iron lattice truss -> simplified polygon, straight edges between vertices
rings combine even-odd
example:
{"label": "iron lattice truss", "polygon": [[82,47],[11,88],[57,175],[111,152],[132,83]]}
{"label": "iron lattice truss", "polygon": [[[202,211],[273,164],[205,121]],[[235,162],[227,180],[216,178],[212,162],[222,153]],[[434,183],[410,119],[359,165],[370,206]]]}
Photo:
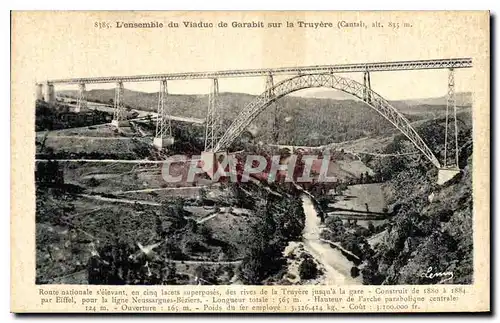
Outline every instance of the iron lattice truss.
{"label": "iron lattice truss", "polygon": [[213,79],[212,88],[209,98],[207,113],[206,121],[205,146],[205,151],[211,151],[215,146],[221,135],[221,123],[219,101],[219,88],[218,79]]}
{"label": "iron lattice truss", "polygon": [[440,59],[384,62],[325,65],[320,65],[296,67],[289,67],[265,69],[231,70],[207,72],[194,72],[178,73],[124,76],[95,77],[85,78],[76,78],[49,80],[47,83],[56,84],[77,84],[84,83],[88,84],[101,83],[128,82],[140,82],[151,81],[174,80],[204,79],[243,77],[253,77],[266,76],[270,74],[276,75],[289,74],[295,75],[300,74],[325,73],[343,73],[372,71],[395,71],[408,70],[431,69],[468,68],[472,67],[472,58],[451,58],[449,59]]}
{"label": "iron lattice truss", "polygon": [[[272,132],[272,134],[273,142],[277,144],[279,140],[279,135],[280,131],[279,126],[280,110],[280,106],[276,99],[274,100],[271,105],[273,105],[274,109],[273,114],[274,114],[274,118],[272,126],[273,127]],[[266,94],[268,98],[271,98],[275,96],[274,91],[274,79],[273,74],[269,73],[266,78]]]}
{"label": "iron lattice truss", "polygon": [[363,96],[363,100],[366,102],[370,102],[371,100],[370,91],[371,93],[371,88],[370,73],[367,71],[365,71],[363,75],[363,83],[364,87]]}
{"label": "iron lattice truss", "polygon": [[169,117],[168,100],[167,102],[168,97],[167,80],[162,80],[160,83],[160,88],[158,102],[158,110],[157,108],[158,115],[156,129],[156,138],[164,138],[167,136],[172,136],[171,121]]}
{"label": "iron lattice truss", "polygon": [[114,115],[113,119],[116,120],[121,121],[125,119],[125,109],[123,101],[124,87],[123,82],[117,82],[115,91],[114,106]]}
{"label": "iron lattice truss", "polygon": [[[455,85],[454,70],[450,68],[448,76],[448,86],[447,99],[446,114],[445,137],[444,166],[446,168],[459,168],[459,157],[458,138],[457,115],[456,117],[457,111],[455,93]],[[450,119],[449,115],[452,108],[453,110],[453,123],[450,123]],[[454,133],[454,137],[449,136],[449,132]],[[455,156],[451,156],[453,151]]]}
{"label": "iron lattice truss", "polygon": [[86,93],[86,88],[85,83],[81,83],[80,85],[79,83],[79,95],[77,99],[77,107],[79,110],[83,110],[87,108]]}
{"label": "iron lattice truss", "polygon": [[[327,87],[339,90],[345,92],[354,96],[365,102],[385,118],[398,129],[438,168],[440,168],[440,163],[433,153],[413,128],[405,117],[401,114],[386,100],[378,94],[365,86],[353,80],[333,74],[328,74],[314,74],[300,75],[283,81],[275,85],[273,89],[268,89],[249,104],[243,110],[233,122],[212,151],[216,152],[227,149],[231,144],[259,114],[276,100],[288,94],[302,89],[320,87]],[[369,93],[370,101],[366,101],[367,93]]]}

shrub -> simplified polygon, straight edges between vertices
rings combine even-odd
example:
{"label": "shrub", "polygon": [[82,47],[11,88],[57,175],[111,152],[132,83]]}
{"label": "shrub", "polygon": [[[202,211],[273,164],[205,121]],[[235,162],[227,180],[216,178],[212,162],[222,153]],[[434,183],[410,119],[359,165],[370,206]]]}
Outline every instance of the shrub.
{"label": "shrub", "polygon": [[351,277],[355,278],[359,276],[360,272],[359,268],[355,266],[353,266],[350,271]]}
{"label": "shrub", "polygon": [[377,230],[376,229],[372,221],[369,221],[368,224],[368,230],[372,233],[373,233]]}
{"label": "shrub", "polygon": [[315,262],[311,258],[307,257],[301,263],[299,267],[299,272],[301,279],[312,279],[316,278],[319,273],[319,271]]}

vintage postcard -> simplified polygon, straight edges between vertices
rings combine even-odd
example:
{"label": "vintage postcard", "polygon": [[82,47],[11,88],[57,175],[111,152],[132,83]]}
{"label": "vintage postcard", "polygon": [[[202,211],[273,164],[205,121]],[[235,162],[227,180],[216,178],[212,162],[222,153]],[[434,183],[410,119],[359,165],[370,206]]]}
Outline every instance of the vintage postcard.
{"label": "vintage postcard", "polygon": [[490,312],[490,102],[490,17],[487,11],[439,12],[327,12],[114,12],[12,11],[12,109],[11,311],[18,312],[150,313],[155,312],[323,312]]}

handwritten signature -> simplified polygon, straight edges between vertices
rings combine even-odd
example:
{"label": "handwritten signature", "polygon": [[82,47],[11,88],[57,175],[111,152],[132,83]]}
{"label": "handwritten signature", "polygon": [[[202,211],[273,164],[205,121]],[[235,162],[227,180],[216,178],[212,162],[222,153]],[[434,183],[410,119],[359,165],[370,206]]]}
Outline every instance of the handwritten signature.
{"label": "handwritten signature", "polygon": [[433,268],[431,267],[429,267],[426,272],[422,273],[419,277],[431,279],[442,277],[444,278],[440,281],[437,283],[442,283],[450,280],[453,279],[454,275],[453,272],[433,272]]}

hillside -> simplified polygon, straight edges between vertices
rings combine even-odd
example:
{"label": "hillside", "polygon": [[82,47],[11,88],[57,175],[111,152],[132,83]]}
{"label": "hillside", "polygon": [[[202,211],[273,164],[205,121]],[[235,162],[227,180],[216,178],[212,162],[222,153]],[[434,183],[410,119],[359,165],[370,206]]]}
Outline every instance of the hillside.
{"label": "hillside", "polygon": [[[394,100],[390,101],[395,107],[399,108],[421,106],[427,106],[446,105],[447,97],[443,95],[439,97],[421,98],[412,99],[404,100]],[[329,89],[310,89],[302,96],[306,97],[327,99],[338,100],[350,100],[353,98],[350,95],[340,91],[333,91]],[[472,103],[472,92],[460,92],[456,94],[456,100],[457,106],[470,106]]]}
{"label": "hillside", "polygon": [[[383,117],[360,101],[351,100],[326,99],[294,96],[287,96],[278,100],[278,109],[271,107],[262,112],[251,125],[253,140],[267,142],[274,141],[272,133],[273,126],[276,121],[279,132],[278,143],[301,145],[319,145],[358,139],[369,136],[391,135],[396,131]],[[171,94],[168,99],[171,115],[204,118],[207,110],[208,95],[183,95]],[[252,95],[240,93],[221,93],[221,113],[225,129],[240,112],[240,111],[256,97]],[[411,105],[413,102],[398,101],[394,103],[398,108],[411,122],[444,116],[445,105]],[[158,93],[149,93],[134,91],[125,89],[124,98],[125,105],[138,110],[156,111]],[[105,90],[91,90],[87,92],[87,100],[111,104],[114,97],[114,89]],[[77,91],[60,91],[59,95],[70,96],[75,96]]]}
{"label": "hillside", "polygon": [[[472,214],[472,151],[471,128],[470,122],[462,128],[458,137],[460,150],[459,159],[460,168],[463,170],[456,178],[442,186],[435,185],[435,179],[437,170],[421,162],[422,157],[414,158],[386,159],[383,163],[379,161],[372,161],[368,164],[384,178],[389,180],[384,183],[384,189],[393,217],[379,237],[379,242],[373,245],[374,252],[368,259],[366,265],[362,270],[365,284],[422,284],[437,283],[444,278],[437,277],[430,279],[421,275],[429,270],[433,273],[454,273],[447,283],[467,284],[472,282],[473,267]],[[416,129],[429,144],[432,150],[437,153],[438,158],[442,158],[443,144],[431,138],[443,138],[443,123],[433,120]],[[387,147],[387,151],[404,151],[405,143],[396,138],[394,142]]]}

